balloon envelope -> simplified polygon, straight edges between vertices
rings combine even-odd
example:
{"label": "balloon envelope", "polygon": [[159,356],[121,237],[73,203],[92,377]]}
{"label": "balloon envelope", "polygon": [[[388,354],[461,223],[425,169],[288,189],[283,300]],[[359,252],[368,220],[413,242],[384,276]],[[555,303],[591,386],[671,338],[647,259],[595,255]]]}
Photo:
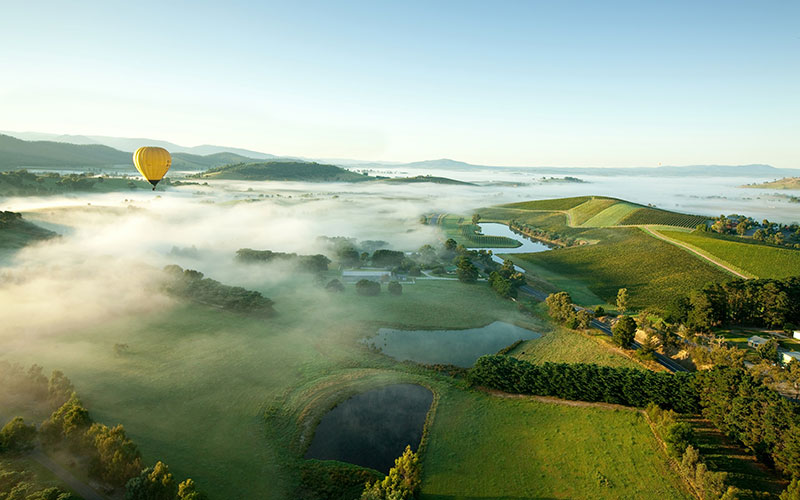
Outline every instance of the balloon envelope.
{"label": "balloon envelope", "polygon": [[153,185],[153,189],[164,176],[171,165],[171,156],[169,152],[163,148],[159,147],[140,147],[133,153],[133,162],[137,169],[143,177]]}

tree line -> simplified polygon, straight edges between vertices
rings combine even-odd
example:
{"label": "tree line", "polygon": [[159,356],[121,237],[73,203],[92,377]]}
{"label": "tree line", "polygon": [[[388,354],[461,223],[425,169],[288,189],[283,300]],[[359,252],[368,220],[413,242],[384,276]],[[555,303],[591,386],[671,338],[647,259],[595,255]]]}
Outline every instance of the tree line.
{"label": "tree line", "polygon": [[724,283],[713,283],[691,293],[687,296],[678,296],[666,309],[666,319],[671,322],[681,323],[700,331],[709,331],[711,328],[725,324],[751,326],[789,328],[800,323],[800,308],[791,305],[800,303],[800,277],[791,277],[782,280],[768,279],[735,280]]}
{"label": "tree line", "polygon": [[466,378],[470,383],[512,393],[557,397],[563,399],[610,403],[644,408],[651,403],[683,413],[693,413],[699,410],[698,396],[691,382],[694,375],[686,373],[655,372],[637,369],[602,366],[594,364],[544,363],[539,365],[507,356],[487,355],[478,359]]}
{"label": "tree line", "polygon": [[316,273],[327,271],[328,265],[331,260],[323,254],[309,255],[300,255],[293,253],[274,252],[269,250],[256,250],[248,248],[243,248],[236,251],[236,258],[239,262],[250,263],[279,262],[291,265],[296,271]]}
{"label": "tree line", "polygon": [[163,289],[169,294],[224,308],[242,312],[252,312],[269,315],[274,314],[273,301],[257,291],[248,290],[241,287],[229,286],[209,278],[204,278],[204,274],[196,270],[184,269],[176,265],[168,265],[164,269],[170,279],[164,284]]}

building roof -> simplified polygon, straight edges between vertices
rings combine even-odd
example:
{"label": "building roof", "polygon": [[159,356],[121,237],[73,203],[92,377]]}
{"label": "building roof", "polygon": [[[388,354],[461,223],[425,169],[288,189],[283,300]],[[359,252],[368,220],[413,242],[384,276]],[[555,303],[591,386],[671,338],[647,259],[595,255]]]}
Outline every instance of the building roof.
{"label": "building roof", "polygon": [[765,339],[759,336],[753,336],[748,339],[748,343],[759,345],[767,342],[767,339]]}
{"label": "building roof", "polygon": [[800,361],[800,352],[793,351],[789,351],[787,352],[783,352],[783,358],[786,359],[787,357],[795,359]]}

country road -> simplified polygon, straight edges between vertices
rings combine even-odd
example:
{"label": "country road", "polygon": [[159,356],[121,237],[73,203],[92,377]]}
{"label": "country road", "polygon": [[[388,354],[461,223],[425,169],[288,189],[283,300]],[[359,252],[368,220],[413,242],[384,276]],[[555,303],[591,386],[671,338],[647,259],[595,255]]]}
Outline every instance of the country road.
{"label": "country road", "polygon": [[88,485],[84,483],[77,478],[70,472],[52,460],[40,450],[36,449],[29,454],[31,458],[50,471],[62,481],[66,485],[85,500],[107,500],[107,498],[96,491]]}

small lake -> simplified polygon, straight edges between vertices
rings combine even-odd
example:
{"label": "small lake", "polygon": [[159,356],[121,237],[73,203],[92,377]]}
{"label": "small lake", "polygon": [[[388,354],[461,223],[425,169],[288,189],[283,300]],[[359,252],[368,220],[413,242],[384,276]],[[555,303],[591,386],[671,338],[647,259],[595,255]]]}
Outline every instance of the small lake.
{"label": "small lake", "polygon": [[[469,248],[475,250],[492,250],[492,260],[498,263],[502,264],[504,260],[496,254],[506,254],[529,253],[541,252],[551,250],[552,247],[544,243],[529,238],[520,234],[514,233],[507,225],[498,223],[478,223],[482,233],[489,236],[503,236],[513,239],[522,243],[521,246],[514,248],[495,248],[489,247]],[[515,269],[519,272],[526,272],[520,267],[515,265]]]}
{"label": "small lake", "polygon": [[387,473],[408,444],[415,452],[420,443],[426,417],[434,396],[429,389],[415,384],[395,384],[356,395],[339,404],[322,418],[317,428],[312,442],[305,455],[305,459],[336,460],[355,464]]}
{"label": "small lake", "polygon": [[552,248],[544,243],[530,239],[520,234],[514,233],[507,225],[499,223],[479,223],[478,225],[484,235],[491,236],[502,236],[513,239],[522,243],[521,246],[514,248],[503,248],[481,247],[477,249],[491,250],[494,253],[512,254],[515,253],[532,253],[546,251]]}
{"label": "small lake", "polygon": [[456,330],[403,330],[380,328],[376,336],[361,341],[378,348],[385,354],[399,361],[409,360],[426,364],[451,364],[466,368],[471,367],[480,356],[494,353],[518,340],[528,340],[538,338],[542,334],[511,324],[497,321],[480,328]]}

